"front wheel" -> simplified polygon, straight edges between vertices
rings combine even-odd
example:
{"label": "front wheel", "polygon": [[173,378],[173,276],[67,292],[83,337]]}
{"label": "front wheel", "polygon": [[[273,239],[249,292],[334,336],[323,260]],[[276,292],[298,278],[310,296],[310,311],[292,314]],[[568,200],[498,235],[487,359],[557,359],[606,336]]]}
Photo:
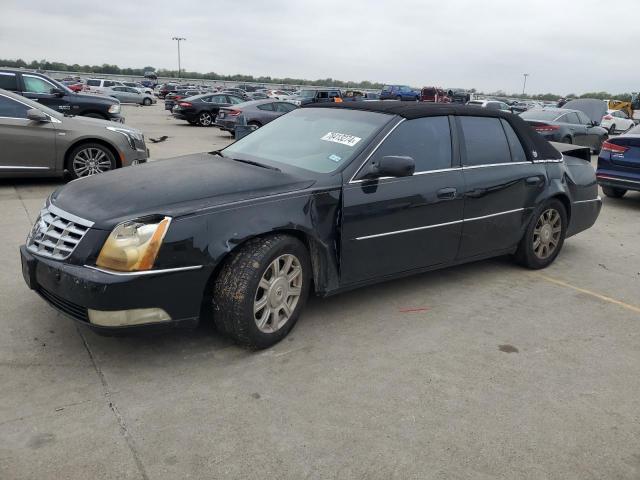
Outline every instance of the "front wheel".
{"label": "front wheel", "polygon": [[107,148],[101,144],[93,143],[86,143],[75,148],[68,154],[67,168],[73,179],[84,177],[107,172],[116,168],[116,161],[112,152]]}
{"label": "front wheel", "polygon": [[562,248],[566,233],[567,223],[567,214],[563,203],[556,199],[551,199],[537,208],[518,247],[516,254],[516,260],[524,266],[533,269],[541,269],[546,267],[554,261]]}
{"label": "front wheel", "polygon": [[213,320],[218,330],[228,335],[238,343],[248,348],[259,349],[270,347],[284,338],[294,326],[306,302],[311,282],[311,266],[308,252],[304,244],[294,237],[282,233],[266,237],[260,237],[250,240],[237,251],[232,253],[214,282],[213,289]]}
{"label": "front wheel", "polygon": [[153,101],[149,98],[145,98],[143,101],[143,105],[148,106],[150,106],[152,102]]}
{"label": "front wheel", "polygon": [[604,187],[603,185],[602,190],[603,188],[603,192],[607,197],[616,198],[621,198],[626,194],[627,190],[625,189],[610,187]]}
{"label": "front wheel", "polygon": [[396,100],[401,101],[402,101],[402,98],[399,94],[397,97],[396,95]]}

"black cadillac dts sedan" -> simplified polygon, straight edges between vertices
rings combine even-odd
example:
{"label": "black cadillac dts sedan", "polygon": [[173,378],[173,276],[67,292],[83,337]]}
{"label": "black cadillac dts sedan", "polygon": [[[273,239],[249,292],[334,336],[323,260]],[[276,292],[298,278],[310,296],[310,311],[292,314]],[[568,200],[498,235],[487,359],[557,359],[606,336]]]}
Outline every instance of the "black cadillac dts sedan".
{"label": "black cadillac dts sedan", "polygon": [[509,253],[524,266],[535,269],[547,267],[559,253],[566,238],[592,226],[602,206],[587,149],[566,145],[562,154],[515,115],[473,107],[385,102],[319,104],[289,113],[220,151],[185,156],[71,182],[51,195],[21,249],[23,274],[27,285],[58,310],[104,334],[153,327],[189,327],[210,318],[217,328],[245,346],[264,349],[282,339],[294,326],[310,293],[324,296],[379,281]]}

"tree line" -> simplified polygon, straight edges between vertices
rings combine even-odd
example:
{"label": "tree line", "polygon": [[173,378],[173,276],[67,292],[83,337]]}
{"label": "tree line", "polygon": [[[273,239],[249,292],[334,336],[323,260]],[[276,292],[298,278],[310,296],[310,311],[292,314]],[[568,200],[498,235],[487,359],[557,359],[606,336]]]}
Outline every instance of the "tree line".
{"label": "tree line", "polygon": [[[178,78],[178,70],[159,69],[149,66],[142,68],[121,68],[116,65],[105,64],[99,65],[92,65],[68,64],[61,62],[53,62],[45,60],[27,62],[21,59],[14,60],[8,59],[0,59],[0,66],[16,68],[26,68],[36,70],[44,70],[74,72],[94,74],[130,75],[142,77],[146,72],[153,72],[159,77]],[[209,80],[232,81],[254,83],[267,83],[295,85],[331,86],[335,87],[369,89],[382,89],[383,83],[364,81],[357,82],[336,80],[331,78],[312,80],[289,78],[278,78],[267,76],[255,77],[251,75],[236,74],[232,75],[223,75],[213,72],[204,73],[185,71],[180,71],[182,78]],[[571,93],[567,95],[560,95],[552,93],[538,94],[508,94],[502,90],[485,94],[489,96],[530,99],[545,101],[554,101],[561,97],[572,98],[582,98],[613,99],[625,101],[631,101],[631,94],[612,94],[608,92],[589,92],[579,95]],[[474,88],[470,92],[479,93]]]}

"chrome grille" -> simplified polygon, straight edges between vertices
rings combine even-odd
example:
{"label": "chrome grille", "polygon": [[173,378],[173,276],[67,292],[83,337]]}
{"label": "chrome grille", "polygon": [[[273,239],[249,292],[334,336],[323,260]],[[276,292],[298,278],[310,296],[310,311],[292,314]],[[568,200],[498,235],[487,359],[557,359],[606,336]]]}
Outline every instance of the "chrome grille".
{"label": "chrome grille", "polygon": [[69,257],[88,230],[92,227],[93,223],[66,212],[52,205],[50,205],[41,211],[27,238],[27,249],[34,254],[58,260],[63,260]]}

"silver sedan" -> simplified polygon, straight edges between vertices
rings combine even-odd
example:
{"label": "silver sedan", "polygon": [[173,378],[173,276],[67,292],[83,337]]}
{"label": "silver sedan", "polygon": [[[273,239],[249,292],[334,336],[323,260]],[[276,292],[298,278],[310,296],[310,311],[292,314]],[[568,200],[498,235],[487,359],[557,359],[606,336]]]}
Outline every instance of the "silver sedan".
{"label": "silver sedan", "polygon": [[143,105],[147,105],[155,104],[157,100],[154,96],[148,93],[145,93],[136,88],[124,86],[115,86],[106,90],[105,94],[117,99],[123,103],[133,103]]}

